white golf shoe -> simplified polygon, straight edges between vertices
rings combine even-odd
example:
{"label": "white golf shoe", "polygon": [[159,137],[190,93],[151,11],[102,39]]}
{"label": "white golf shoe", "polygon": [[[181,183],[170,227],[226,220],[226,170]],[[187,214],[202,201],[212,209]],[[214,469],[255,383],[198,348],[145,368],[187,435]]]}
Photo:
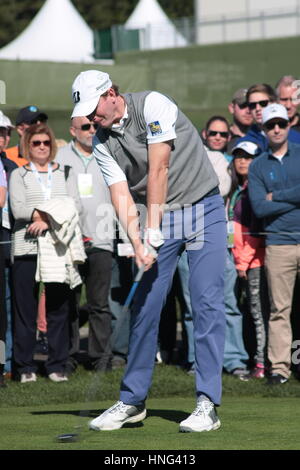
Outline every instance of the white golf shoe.
{"label": "white golf shoe", "polygon": [[215,430],[220,429],[221,423],[217,415],[214,403],[212,403],[206,396],[202,396],[197,400],[197,404],[196,408],[190,416],[185,420],[180,423],[179,431],[184,432],[199,432]]}
{"label": "white golf shoe", "polygon": [[98,431],[103,430],[113,430],[120,429],[124,424],[129,423],[136,423],[143,420],[146,416],[146,410],[144,406],[140,406],[128,405],[121,401],[117,401],[113,406],[91,421],[90,420],[89,427],[90,429]]}
{"label": "white golf shoe", "polygon": [[21,378],[20,382],[22,383],[35,382],[37,381],[37,377],[35,373],[33,372],[29,372],[31,373],[23,373],[21,374]]}
{"label": "white golf shoe", "polygon": [[63,373],[59,372],[54,372],[48,375],[48,376],[51,381],[59,383],[59,382],[63,382],[68,381],[68,378]]}

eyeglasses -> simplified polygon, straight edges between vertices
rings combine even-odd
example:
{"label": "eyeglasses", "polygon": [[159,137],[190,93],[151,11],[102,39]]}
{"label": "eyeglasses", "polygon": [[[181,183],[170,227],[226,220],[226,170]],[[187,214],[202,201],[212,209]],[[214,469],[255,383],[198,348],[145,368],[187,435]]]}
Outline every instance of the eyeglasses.
{"label": "eyeglasses", "polygon": [[265,107],[269,104],[269,100],[259,100],[261,101],[253,102],[249,102],[248,105],[249,109],[252,110],[256,109],[257,104],[261,105],[259,106],[263,108]]}
{"label": "eyeglasses", "polygon": [[269,131],[274,129],[276,125],[278,125],[280,129],[286,129],[288,125],[288,122],[284,120],[280,120],[282,121],[268,122],[263,125]]}
{"label": "eyeglasses", "polygon": [[222,132],[211,130],[210,129],[207,133],[209,137],[216,136],[219,134],[222,138],[228,138],[229,134],[229,132]]}
{"label": "eyeglasses", "polygon": [[98,124],[96,123],[86,123],[88,124],[84,124],[80,126],[80,129],[83,131],[89,131],[91,127],[92,126],[93,126],[95,131],[96,130],[98,129]]}
{"label": "eyeglasses", "polygon": [[38,147],[42,145],[40,144],[42,144],[47,147],[50,147],[51,143],[51,141],[49,140],[39,141],[41,140],[35,140],[31,142],[31,143],[33,147]]}
{"label": "eyeglasses", "polygon": [[236,103],[241,110],[242,108],[242,110],[248,107],[248,103],[247,102],[242,104]]}

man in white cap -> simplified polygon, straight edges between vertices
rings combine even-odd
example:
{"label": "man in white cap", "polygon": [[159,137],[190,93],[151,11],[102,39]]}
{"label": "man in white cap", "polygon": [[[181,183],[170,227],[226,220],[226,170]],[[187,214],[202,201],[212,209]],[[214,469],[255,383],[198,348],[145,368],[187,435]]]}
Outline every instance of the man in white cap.
{"label": "man in white cap", "polygon": [[[121,95],[106,73],[91,70],[82,73],[75,79],[72,92],[75,105],[72,117],[86,116],[100,125],[93,143],[95,156],[110,190],[112,202],[133,246],[136,263],[139,267],[145,265],[145,273],[141,281],[134,300],[128,360],[121,386],[120,400],[103,414],[91,421],[90,428],[96,430],[109,430],[118,429],[126,423],[142,421],[146,415],[145,403],[151,383],[156,353],[160,313],[166,298],[180,254],[187,247],[190,270],[190,292],[193,309],[196,364],[196,383],[197,403],[195,411],[185,420],[180,423],[180,431],[197,432],[219,429],[220,423],[215,407],[221,403],[221,379],[224,345],[225,320],[224,309],[224,271],[226,248],[226,230],[224,204],[218,188],[218,179],[208,158],[196,129],[171,99],[157,92],[140,92]],[[147,205],[146,225],[141,235],[135,201]]]}
{"label": "man in white cap", "polygon": [[[264,83],[262,84],[257,84],[253,85],[248,89],[246,97],[247,98],[248,106],[253,118],[254,122],[245,136],[241,138],[238,142],[243,141],[250,141],[256,143],[263,152],[267,151],[269,143],[263,130],[262,113],[267,106],[277,101],[277,96],[275,90],[269,85]],[[288,141],[293,142],[300,144],[300,133],[290,128],[288,135]]]}
{"label": "man in white cap", "polygon": [[267,151],[253,161],[249,170],[249,195],[254,212],[258,217],[263,219],[264,231],[266,235],[266,257],[265,262],[271,307],[269,331],[268,357],[271,363],[271,374],[269,378],[269,385],[285,384],[290,377],[292,336],[290,316],[295,282],[300,269],[300,145],[287,140],[290,126],[287,110],[283,105],[274,103],[264,109],[262,115],[262,123],[269,145]]}
{"label": "man in white cap", "polygon": [[8,116],[6,116],[1,110],[0,113],[0,129],[3,131],[4,128],[6,131],[6,137],[5,148],[7,148],[9,144],[11,135],[11,131],[16,127],[12,125],[11,121]]}

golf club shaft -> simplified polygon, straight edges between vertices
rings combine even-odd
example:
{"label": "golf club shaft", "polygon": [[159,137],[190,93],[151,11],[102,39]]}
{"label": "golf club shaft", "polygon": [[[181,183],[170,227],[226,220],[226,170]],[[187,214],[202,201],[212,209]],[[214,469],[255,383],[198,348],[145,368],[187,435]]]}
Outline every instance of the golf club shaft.
{"label": "golf club shaft", "polygon": [[143,275],[145,267],[143,264],[139,269],[134,279],[134,281],[130,291],[126,299],[124,304],[124,308],[128,308],[133,298],[138,285]]}

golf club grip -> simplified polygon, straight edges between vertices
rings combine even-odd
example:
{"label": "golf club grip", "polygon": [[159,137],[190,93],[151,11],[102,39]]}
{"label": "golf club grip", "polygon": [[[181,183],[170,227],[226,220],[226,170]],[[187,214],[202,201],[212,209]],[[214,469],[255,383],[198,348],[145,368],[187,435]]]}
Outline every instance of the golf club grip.
{"label": "golf club grip", "polygon": [[141,279],[143,275],[145,267],[145,265],[143,265],[139,268],[138,272],[135,277],[134,282],[139,282]]}

